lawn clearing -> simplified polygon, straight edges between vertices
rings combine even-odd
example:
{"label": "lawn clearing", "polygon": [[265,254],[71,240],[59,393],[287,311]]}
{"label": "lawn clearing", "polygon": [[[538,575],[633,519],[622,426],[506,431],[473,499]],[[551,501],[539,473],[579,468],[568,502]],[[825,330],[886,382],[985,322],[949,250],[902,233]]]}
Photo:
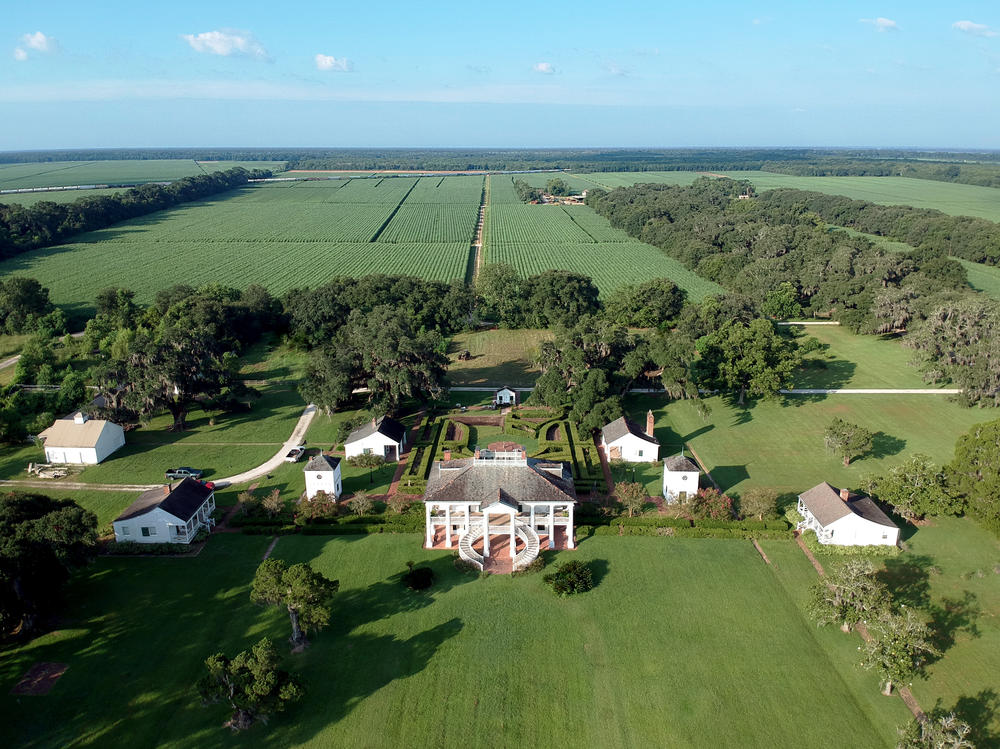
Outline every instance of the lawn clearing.
{"label": "lawn clearing", "polygon": [[[516,330],[496,329],[492,330],[459,333],[452,337],[448,352],[449,359],[448,380],[451,385],[500,387],[507,385],[514,387],[532,387],[540,373],[534,365],[534,358],[541,342],[554,339],[554,333],[546,330]],[[458,354],[468,350],[472,358],[463,361],[458,359]]]}
{"label": "lawn clearing", "polygon": [[[567,736],[585,737],[589,746],[889,746],[907,713],[900,702],[880,697],[875,677],[859,670],[848,680],[817,641],[817,629],[803,618],[775,575],[748,542],[594,537],[557,557],[591,562],[597,574],[597,588],[576,598],[556,599],[538,576],[474,578],[454,571],[449,554],[420,549],[420,534],[355,537],[282,537],[272,555],[290,562],[306,561],[341,581],[330,628],[311,637],[312,645],[302,655],[284,657],[308,686],[304,701],[243,737],[223,729],[224,707],[202,708],[192,690],[206,655],[221,649],[231,655],[266,634],[287,654],[288,615],[250,605],[248,583],[269,539],[236,535],[213,537],[199,556],[191,559],[101,559],[77,577],[69,590],[64,628],[6,652],[0,670],[4,693],[37,661],[67,663],[70,668],[44,701],[3,699],[0,714],[12,745],[46,747],[73,743],[173,747],[234,746],[265,742],[270,746],[490,746],[516,728],[520,740],[537,746],[565,742]],[[438,580],[427,595],[408,592],[398,580],[408,560],[432,565]]]}

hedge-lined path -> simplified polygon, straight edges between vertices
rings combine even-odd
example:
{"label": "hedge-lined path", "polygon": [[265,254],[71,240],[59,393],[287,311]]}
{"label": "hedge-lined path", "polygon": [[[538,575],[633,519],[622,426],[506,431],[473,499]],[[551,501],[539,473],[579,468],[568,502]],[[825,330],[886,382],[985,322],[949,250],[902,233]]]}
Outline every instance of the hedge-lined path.
{"label": "hedge-lined path", "polygon": [[411,448],[416,435],[423,427],[425,412],[422,410],[416,414],[413,427],[411,427],[411,437],[404,446],[403,453],[398,456],[398,462],[388,490],[385,495],[386,499],[394,497],[397,493],[398,485],[401,480],[406,468],[411,451]]}

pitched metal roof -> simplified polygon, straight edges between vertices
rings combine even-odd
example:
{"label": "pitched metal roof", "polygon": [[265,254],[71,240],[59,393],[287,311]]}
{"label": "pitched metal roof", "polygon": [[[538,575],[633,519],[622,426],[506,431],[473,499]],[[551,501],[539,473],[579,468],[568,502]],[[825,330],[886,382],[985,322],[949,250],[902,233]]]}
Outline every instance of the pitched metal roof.
{"label": "pitched metal roof", "polygon": [[553,502],[576,502],[576,495],[573,482],[539,467],[548,464],[532,459],[527,459],[527,465],[485,465],[470,459],[449,461],[448,470],[440,471],[441,464],[437,463],[432,468],[424,498],[424,502],[477,502],[487,506],[498,501],[515,504],[532,501]]}
{"label": "pitched metal roof", "polygon": [[195,479],[188,477],[165,493],[166,486],[149,490],[140,495],[114,522],[122,521],[146,514],[157,508],[162,509],[180,520],[185,522],[191,518],[212,494],[214,490],[207,487]]}
{"label": "pitched metal roof", "polygon": [[341,459],[339,457],[329,456],[321,453],[311,458],[304,467],[304,471],[309,472],[325,472],[335,470],[339,464]]}
{"label": "pitched metal roof", "polygon": [[611,444],[629,433],[652,444],[659,445],[659,442],[654,438],[646,434],[640,426],[626,417],[623,416],[610,423],[603,427],[602,432],[603,437],[606,443]]}
{"label": "pitched metal roof", "polygon": [[684,456],[673,456],[664,459],[665,470],[676,472],[700,472],[698,466],[688,458]]}
{"label": "pitched metal roof", "polygon": [[351,432],[345,444],[347,444],[359,441],[377,432],[397,443],[401,442],[405,434],[405,426],[399,422],[389,417],[385,416],[373,422],[371,421]]}
{"label": "pitched metal roof", "polygon": [[42,431],[38,436],[44,438],[46,447],[79,448],[92,448],[96,446],[105,429],[118,426],[109,421],[97,419],[87,419],[83,424],[78,424],[70,418],[57,420],[48,428]]}
{"label": "pitched metal roof", "polygon": [[861,495],[854,499],[850,500],[849,505],[851,510],[863,518],[871,522],[888,527],[896,528],[897,526],[891,520],[875,503],[869,496]]}

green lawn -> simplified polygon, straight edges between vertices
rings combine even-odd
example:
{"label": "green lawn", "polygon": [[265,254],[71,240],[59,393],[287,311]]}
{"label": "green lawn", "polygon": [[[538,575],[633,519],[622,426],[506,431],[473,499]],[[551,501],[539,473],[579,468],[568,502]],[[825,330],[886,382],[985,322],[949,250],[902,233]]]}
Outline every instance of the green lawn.
{"label": "green lawn", "polygon": [[[747,542],[595,537],[581,541],[579,550],[558,555],[592,562],[599,583],[592,592],[572,599],[555,599],[538,576],[477,578],[457,574],[449,555],[421,549],[418,534],[397,536],[280,538],[273,554],[290,562],[307,561],[342,583],[333,608],[333,622],[302,655],[285,657],[309,688],[304,702],[246,736],[236,737],[222,727],[224,708],[201,708],[192,690],[204,657],[220,648],[232,654],[268,633],[285,652],[289,620],[278,611],[257,609],[248,602],[248,585],[268,538],[218,536],[194,559],[100,559],[69,588],[65,618],[58,631],[7,651],[0,665],[0,714],[10,746],[236,746],[498,746],[513,732],[528,745],[657,746],[890,747],[896,726],[907,718],[901,702],[879,697],[875,676],[851,670],[824,646],[822,633],[804,619],[781,581]],[[47,697],[15,698],[7,691],[33,662],[65,662],[70,668]],[[406,561],[429,562],[438,575],[429,595],[407,592],[397,578]]]}
{"label": "green lawn", "polygon": [[[448,352],[449,360],[448,380],[451,385],[500,387],[504,385],[515,387],[532,386],[540,373],[534,365],[534,359],[539,345],[544,341],[553,339],[553,332],[545,330],[516,330],[497,329],[493,330],[459,333],[452,337]],[[458,360],[458,355],[467,349],[472,357],[464,361]]]}
{"label": "green lawn", "polygon": [[969,284],[973,288],[995,299],[1000,299],[1000,268],[955,258],[966,268]]}

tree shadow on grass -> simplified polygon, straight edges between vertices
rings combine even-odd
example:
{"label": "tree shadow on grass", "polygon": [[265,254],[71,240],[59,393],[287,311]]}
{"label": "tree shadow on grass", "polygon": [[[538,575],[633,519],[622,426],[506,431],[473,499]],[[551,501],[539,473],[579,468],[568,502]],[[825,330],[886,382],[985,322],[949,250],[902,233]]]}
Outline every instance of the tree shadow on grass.
{"label": "tree shadow on grass", "polygon": [[591,570],[594,587],[598,587],[608,574],[610,567],[609,562],[604,559],[594,559],[587,562],[587,565]]}
{"label": "tree shadow on grass", "polygon": [[889,588],[896,603],[912,608],[923,609],[930,605],[930,587],[929,580],[930,570],[933,565],[933,559],[925,555],[908,555],[904,557],[890,557],[885,559],[884,564],[885,569],[877,575]]}
{"label": "tree shadow on grass", "polygon": [[723,492],[725,491],[750,477],[745,465],[725,465],[712,467],[711,474],[712,478],[717,482]]}
{"label": "tree shadow on grass", "polygon": [[898,454],[906,448],[907,440],[886,434],[880,431],[873,434],[872,447],[864,457],[870,457],[878,459]]}
{"label": "tree shadow on grass", "polygon": [[961,596],[943,597],[939,603],[933,604],[927,608],[931,616],[932,642],[942,654],[954,646],[959,634],[965,634],[976,639],[981,635],[977,625],[978,618],[983,614],[977,596],[969,591],[963,591]]}
{"label": "tree shadow on grass", "polygon": [[987,688],[974,695],[961,695],[951,707],[945,707],[939,699],[928,714],[933,721],[952,713],[959,719],[969,725],[971,729],[970,739],[978,749],[1000,749],[1000,731],[997,724],[1000,711],[1000,696],[993,688]]}

